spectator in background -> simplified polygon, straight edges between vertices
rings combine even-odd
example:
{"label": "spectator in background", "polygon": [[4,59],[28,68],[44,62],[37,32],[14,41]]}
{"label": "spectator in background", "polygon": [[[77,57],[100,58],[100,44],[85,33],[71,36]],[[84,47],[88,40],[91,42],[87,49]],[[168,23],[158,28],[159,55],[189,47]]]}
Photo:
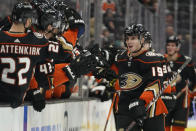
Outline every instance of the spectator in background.
{"label": "spectator in background", "polygon": [[113,34],[110,33],[107,28],[104,28],[102,34],[101,38],[102,36],[102,40],[103,46],[113,43],[113,38],[114,40]]}
{"label": "spectator in background", "polygon": [[0,9],[0,13],[1,11],[0,16],[0,20],[1,20],[5,17],[11,14],[11,11],[5,3],[2,4],[1,2]]}
{"label": "spectator in background", "polygon": [[166,18],[166,25],[169,26],[173,26],[174,24],[174,18],[172,14],[171,13],[167,13]]}
{"label": "spectator in background", "polygon": [[154,0],[139,0],[139,3],[140,1],[143,5],[144,3],[144,7],[145,6],[151,10],[152,11],[153,10],[153,6]]}
{"label": "spectator in background", "polygon": [[115,31],[114,17],[114,14],[113,14],[111,9],[107,9],[107,10],[103,15],[103,22],[105,26],[106,26],[109,31],[109,32],[114,33]]}
{"label": "spectator in background", "polygon": [[186,35],[178,35],[178,37],[181,41],[182,43],[181,47],[182,45],[181,50],[182,48],[181,52],[185,55],[189,56],[189,45],[190,47],[189,43],[190,39],[190,35],[188,34],[184,34]]}
{"label": "spectator in background", "polygon": [[116,9],[115,4],[112,0],[106,0],[104,1],[103,2],[102,6],[103,12],[105,12],[109,9],[111,9],[112,13],[115,13],[115,7]]}
{"label": "spectator in background", "polygon": [[154,13],[158,12],[159,8],[159,3],[156,1],[155,1],[152,6],[152,10]]}
{"label": "spectator in background", "polygon": [[[196,41],[194,41],[193,45],[192,52],[196,52]],[[192,56],[195,62],[196,60],[196,53],[192,53],[193,56]]]}
{"label": "spectator in background", "polygon": [[175,34],[173,26],[167,26],[166,29],[166,37],[169,38],[167,37],[171,36]]}

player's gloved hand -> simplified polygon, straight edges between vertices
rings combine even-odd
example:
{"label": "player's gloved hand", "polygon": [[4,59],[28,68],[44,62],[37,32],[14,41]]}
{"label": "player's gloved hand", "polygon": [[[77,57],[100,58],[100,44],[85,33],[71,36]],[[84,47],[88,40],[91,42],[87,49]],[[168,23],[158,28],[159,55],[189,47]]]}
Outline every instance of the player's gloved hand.
{"label": "player's gloved hand", "polygon": [[66,73],[70,79],[74,79],[80,77],[82,75],[89,73],[95,69],[98,63],[98,58],[95,56],[87,52],[88,53],[78,55],[73,61],[71,61],[70,65],[68,65],[62,69],[66,72]]}
{"label": "player's gloved hand", "polygon": [[112,98],[115,91],[115,87],[114,89],[113,85],[107,84],[105,85],[105,89],[102,95],[101,100],[103,102],[108,100]]}
{"label": "player's gloved hand", "polygon": [[143,125],[143,121],[146,117],[147,113],[146,115],[145,101],[140,99],[135,99],[131,100],[128,109],[129,107],[129,115],[132,119],[136,121],[137,124],[141,126]]}
{"label": "player's gloved hand", "polygon": [[109,67],[109,65],[107,61],[108,58],[109,60],[109,54],[107,53],[104,52],[106,51],[102,51],[101,48],[100,49],[98,44],[93,44],[95,45],[91,45],[87,47],[87,50],[90,51],[90,52],[98,57],[102,63],[98,66],[103,67]]}
{"label": "player's gloved hand", "polygon": [[98,79],[105,78],[107,79],[105,80],[112,81],[114,79],[118,78],[117,74],[112,70],[110,69],[104,69],[100,71],[99,70],[95,70],[93,73],[93,75],[96,76],[94,77]]}
{"label": "player's gloved hand", "polygon": [[95,97],[101,99],[102,96],[106,87],[105,88],[105,84],[100,83],[100,84],[94,87],[89,90],[89,97]]}
{"label": "player's gloved hand", "polygon": [[74,9],[69,7],[68,6],[65,10],[65,14],[68,22],[69,23],[69,27],[72,29],[82,27],[84,28],[85,26],[84,21],[81,17],[79,13]]}
{"label": "player's gloved hand", "polygon": [[161,98],[165,104],[168,110],[168,112],[172,111],[174,109],[176,102],[176,95],[171,93],[172,94],[168,93],[163,93],[165,94],[162,94]]}
{"label": "player's gloved hand", "polygon": [[39,89],[32,89],[28,91],[27,90],[26,98],[24,99],[31,101],[34,109],[39,112],[41,112],[45,107],[45,100],[44,96],[40,91]]}

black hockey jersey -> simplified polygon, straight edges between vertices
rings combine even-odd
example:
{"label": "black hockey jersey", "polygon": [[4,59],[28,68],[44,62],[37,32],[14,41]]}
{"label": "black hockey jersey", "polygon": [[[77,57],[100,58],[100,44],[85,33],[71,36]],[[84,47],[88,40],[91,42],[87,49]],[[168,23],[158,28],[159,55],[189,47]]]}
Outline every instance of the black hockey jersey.
{"label": "black hockey jersey", "polygon": [[[182,92],[183,88],[185,88],[186,84],[186,80],[189,80],[189,89],[192,91],[195,86],[196,88],[196,77],[194,65],[193,61],[191,61],[182,71],[180,74],[181,78],[181,81],[176,84],[176,93]],[[174,61],[170,61],[168,62],[170,66],[172,71],[176,71],[184,64],[188,57],[181,54],[178,54],[178,58]],[[178,99],[177,102],[179,107],[184,106],[184,104],[188,102],[185,95],[185,91]]]}
{"label": "black hockey jersey", "polygon": [[[196,76],[195,74],[193,61],[191,61],[182,71],[180,74],[182,78],[182,79],[178,84],[177,82],[176,89],[177,93],[179,92],[185,87],[186,83],[185,81],[188,80],[190,81],[192,86],[191,85],[190,89],[193,90],[193,86],[196,85]],[[170,66],[172,71],[177,71],[185,62],[188,57],[181,54],[178,54],[178,57],[176,61],[170,61],[168,62]]]}
{"label": "black hockey jersey", "polygon": [[0,92],[1,90],[0,97],[4,96],[6,101],[6,98],[10,98],[14,100],[22,101],[24,94],[27,89],[29,85],[30,80],[32,76],[33,70],[36,64],[47,59],[52,59],[57,52],[58,54],[58,51],[59,47],[53,43],[49,43],[45,38],[44,36],[40,34],[35,32],[31,32],[27,34],[12,34],[8,32],[4,31],[5,32],[0,32],[0,86]]}
{"label": "black hockey jersey", "polygon": [[[163,82],[164,70],[168,70],[166,69],[162,69],[165,67],[163,66],[164,60],[163,55],[159,54],[149,51],[145,51],[141,54],[137,56],[133,57],[128,57],[128,55],[127,51],[125,51],[120,54],[118,54],[115,58],[115,63],[114,63],[118,70],[119,78],[119,90],[121,90],[118,107],[119,111],[119,115],[120,114],[128,115],[128,107],[132,99],[137,99],[139,98],[145,100],[147,106],[147,104],[154,98],[158,95],[163,86]],[[167,110],[163,102],[159,99],[156,105],[153,105],[150,110],[150,116],[148,117],[152,117],[155,115],[159,115],[163,113],[167,113]]]}

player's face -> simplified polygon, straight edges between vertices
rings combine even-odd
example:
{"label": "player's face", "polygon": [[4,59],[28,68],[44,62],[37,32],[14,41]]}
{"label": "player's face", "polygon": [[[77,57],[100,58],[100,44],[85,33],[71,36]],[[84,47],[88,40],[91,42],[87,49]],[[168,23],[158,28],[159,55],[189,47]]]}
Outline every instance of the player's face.
{"label": "player's face", "polygon": [[173,55],[179,50],[177,46],[176,47],[176,43],[172,42],[168,43],[167,42],[166,51],[167,49],[167,54],[171,56]]}
{"label": "player's face", "polygon": [[127,36],[126,41],[125,41],[127,45],[127,47],[130,52],[134,52],[140,49],[141,48],[140,39],[139,41],[138,36]]}
{"label": "player's face", "polygon": [[27,28],[31,27],[32,21],[31,17],[30,19],[29,17],[26,21],[25,26],[25,28]]}

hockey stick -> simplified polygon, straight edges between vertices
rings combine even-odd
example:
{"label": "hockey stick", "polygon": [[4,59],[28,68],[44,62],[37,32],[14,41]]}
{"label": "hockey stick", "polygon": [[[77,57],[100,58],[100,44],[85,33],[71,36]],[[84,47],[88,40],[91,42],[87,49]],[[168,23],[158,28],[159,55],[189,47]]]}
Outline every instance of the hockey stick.
{"label": "hockey stick", "polygon": [[111,104],[107,118],[104,129],[104,131],[106,131],[107,126],[111,113],[111,112],[113,108],[114,103],[116,98],[117,93],[115,92],[113,96],[113,100]]}
{"label": "hockey stick", "polygon": [[[165,83],[162,89],[156,97],[155,95],[155,98],[147,105],[146,110],[147,111],[158,99],[163,93],[166,88],[177,78],[178,74],[180,74],[182,70],[186,67],[191,60],[192,59],[188,58],[187,59],[181,67],[175,72],[174,73],[170,80],[167,81],[167,83]],[[135,126],[136,122],[134,121],[132,121],[129,125],[127,129],[125,130],[128,131],[130,130]]]}
{"label": "hockey stick", "polygon": [[176,98],[177,99],[187,90],[189,82],[187,81],[186,80],[186,85],[185,86],[181,91],[177,93]]}

